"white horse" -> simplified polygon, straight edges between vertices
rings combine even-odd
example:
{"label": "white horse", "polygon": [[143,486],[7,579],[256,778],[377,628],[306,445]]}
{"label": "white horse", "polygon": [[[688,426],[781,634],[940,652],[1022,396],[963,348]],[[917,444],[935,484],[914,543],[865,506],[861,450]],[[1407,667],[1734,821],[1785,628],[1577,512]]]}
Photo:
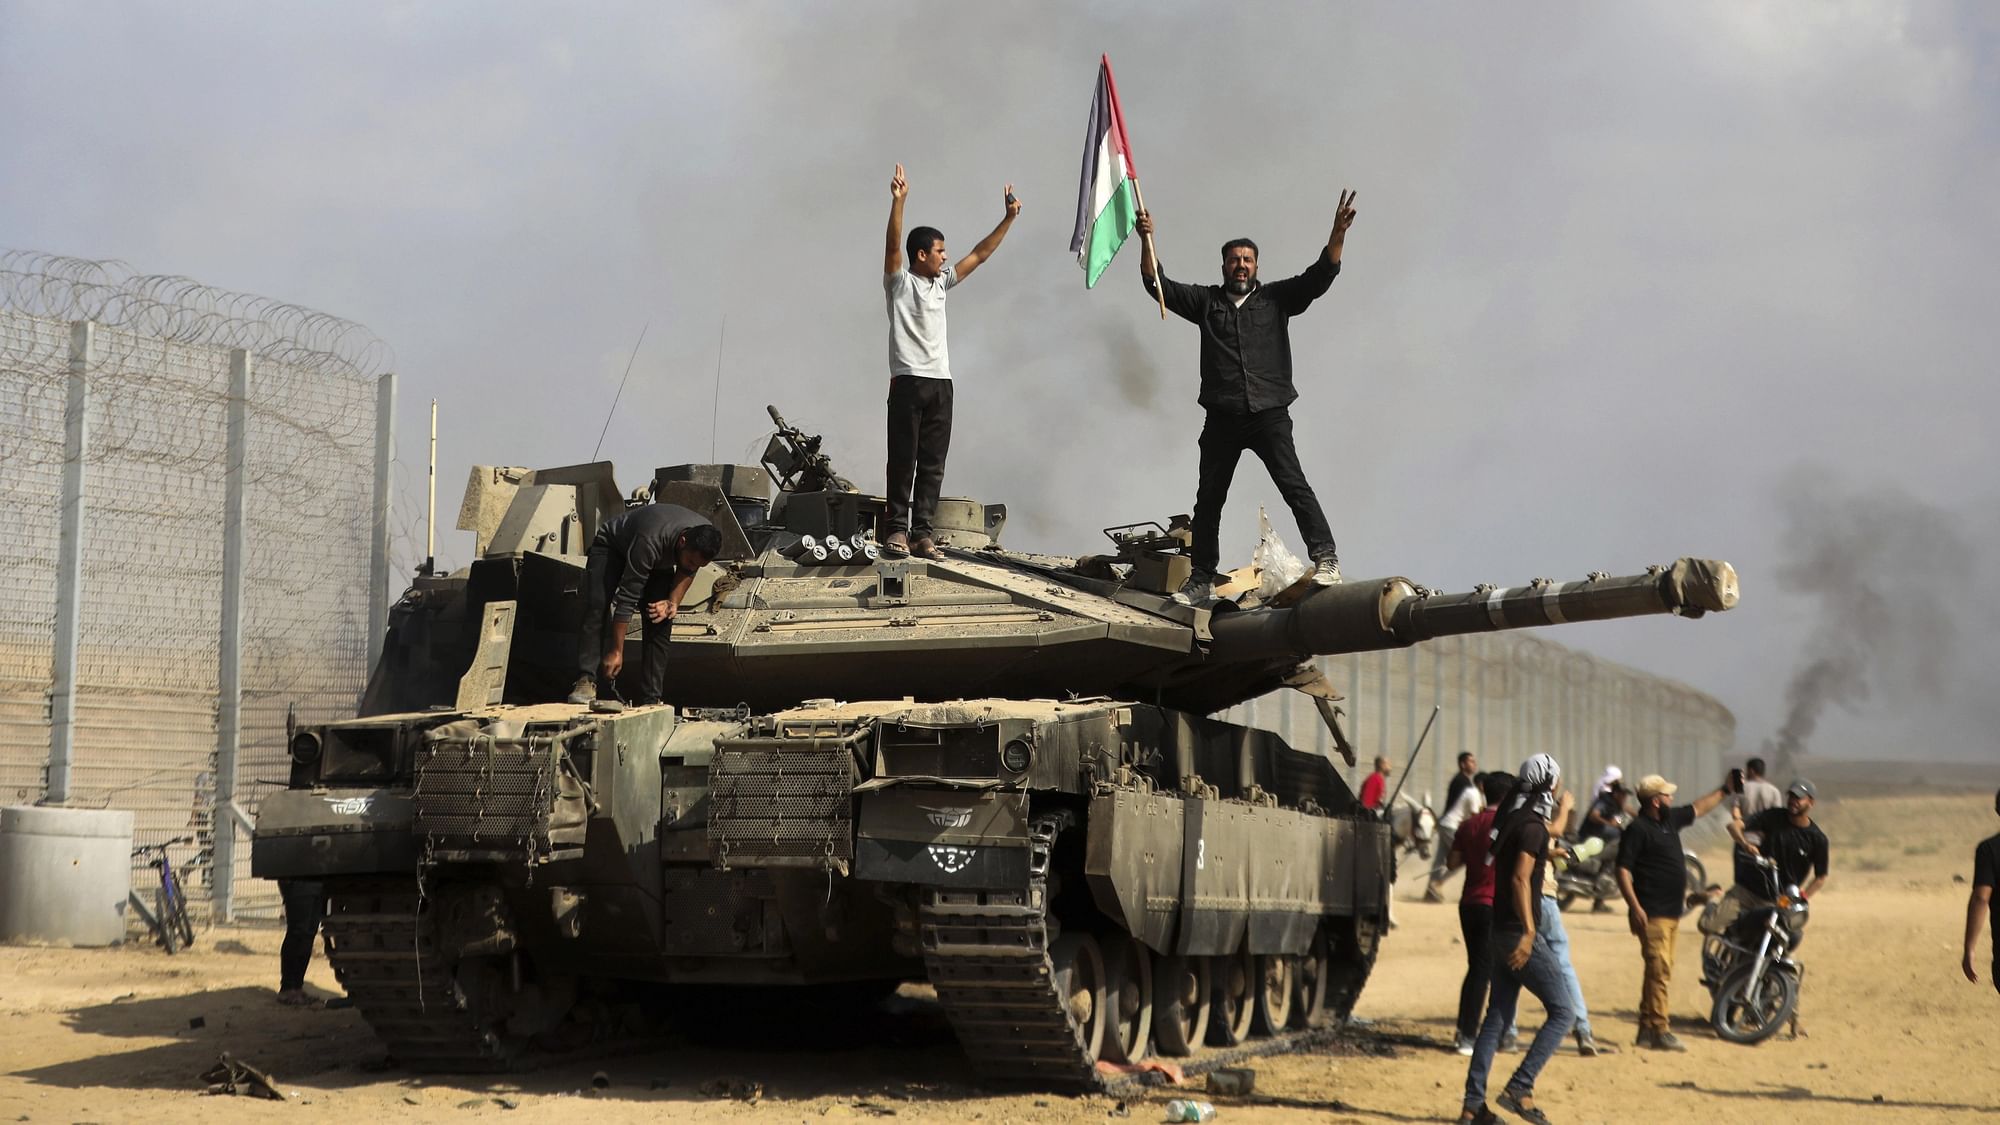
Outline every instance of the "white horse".
{"label": "white horse", "polygon": [[1395,849],[1401,852],[1413,852],[1421,859],[1428,859],[1436,841],[1438,820],[1430,805],[1430,794],[1426,793],[1421,803],[1407,795],[1399,793],[1388,814]]}

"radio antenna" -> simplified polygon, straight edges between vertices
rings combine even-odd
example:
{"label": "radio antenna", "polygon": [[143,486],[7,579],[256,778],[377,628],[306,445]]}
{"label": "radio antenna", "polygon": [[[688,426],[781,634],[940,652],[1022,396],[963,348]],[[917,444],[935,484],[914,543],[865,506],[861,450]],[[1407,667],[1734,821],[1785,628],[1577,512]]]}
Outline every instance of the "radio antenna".
{"label": "radio antenna", "polygon": [[712,400],[711,439],[711,463],[715,463],[715,450],[717,423],[719,415],[719,393],[723,367],[723,353],[726,340],[726,312],[722,317],[719,332],[717,362],[715,384]]}
{"label": "radio antenna", "polygon": [[427,576],[435,573],[435,508],[438,404],[435,398],[430,403],[430,426],[428,472],[428,495],[426,513],[426,554],[421,573]]}
{"label": "radio antenna", "polygon": [[649,320],[642,328],[631,355],[603,427],[600,432],[600,436],[591,456],[591,461],[596,461],[611,419],[615,414],[615,410],[639,350],[650,324]]}

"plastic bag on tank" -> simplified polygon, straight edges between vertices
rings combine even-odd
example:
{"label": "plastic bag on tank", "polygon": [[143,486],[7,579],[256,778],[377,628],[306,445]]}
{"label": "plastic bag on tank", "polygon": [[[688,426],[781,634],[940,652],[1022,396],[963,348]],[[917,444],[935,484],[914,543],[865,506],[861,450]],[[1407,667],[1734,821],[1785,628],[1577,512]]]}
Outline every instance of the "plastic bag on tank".
{"label": "plastic bag on tank", "polygon": [[1273,528],[1264,509],[1260,506],[1258,519],[1260,540],[1253,553],[1253,566],[1260,572],[1259,597],[1268,600],[1293,585],[1305,573],[1305,565],[1285,544]]}

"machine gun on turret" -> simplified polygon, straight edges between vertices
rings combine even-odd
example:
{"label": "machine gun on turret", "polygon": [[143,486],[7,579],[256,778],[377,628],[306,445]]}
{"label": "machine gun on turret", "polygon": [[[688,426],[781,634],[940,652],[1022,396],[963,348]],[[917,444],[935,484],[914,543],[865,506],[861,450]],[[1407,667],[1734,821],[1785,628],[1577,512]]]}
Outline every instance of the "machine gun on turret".
{"label": "machine gun on turret", "polygon": [[820,435],[809,435],[788,423],[773,405],[767,405],[767,411],[776,428],[762,455],[762,463],[772,474],[780,490],[787,492],[859,491],[852,483],[837,473],[829,456],[820,450],[822,439]]}

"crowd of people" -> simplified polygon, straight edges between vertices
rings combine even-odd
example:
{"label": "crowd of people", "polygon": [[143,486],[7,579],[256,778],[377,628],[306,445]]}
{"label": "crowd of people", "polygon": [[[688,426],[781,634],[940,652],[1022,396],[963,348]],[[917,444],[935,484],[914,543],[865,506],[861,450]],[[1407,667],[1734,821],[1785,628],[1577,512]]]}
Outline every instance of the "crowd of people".
{"label": "crowd of people", "polygon": [[[1579,1057],[1591,1058],[1617,1050],[1595,1034],[1564,929],[1555,867],[1588,853],[1614,865],[1616,884],[1640,950],[1639,1049],[1674,1052],[1686,1049],[1671,1029],[1669,1001],[1679,923],[1689,903],[1709,888],[1689,885],[1682,831],[1728,802],[1737,877],[1727,899],[1738,909],[1769,904],[1754,873],[1760,857],[1776,863],[1781,882],[1808,900],[1827,884],[1830,842],[1811,816],[1817,793],[1811,782],[1798,778],[1782,793],[1765,778],[1765,762],[1754,758],[1711,790],[1677,804],[1678,785],[1659,775],[1644,776],[1631,788],[1615,765],[1598,778],[1580,818],[1557,761],[1546,753],[1531,756],[1516,773],[1479,772],[1474,754],[1462,753],[1448,791],[1438,854],[1425,892],[1425,901],[1440,902],[1452,873],[1464,870],[1458,915],[1468,963],[1459,991],[1454,1047],[1469,1060],[1460,1120],[1480,1123],[1499,1120],[1486,1101],[1495,1055],[1516,1049],[1518,1000],[1524,990],[1541,1002],[1546,1017],[1493,1103],[1526,1121],[1548,1121],[1534,1101],[1535,1082],[1565,1039],[1573,1035]],[[1977,886],[1968,912],[1966,974],[1976,981],[1971,950],[1991,904],[1992,871],[1986,872],[1985,899]],[[1991,867],[2000,867],[2000,835],[1980,846]],[[1380,788],[1386,769],[1370,777]]]}

